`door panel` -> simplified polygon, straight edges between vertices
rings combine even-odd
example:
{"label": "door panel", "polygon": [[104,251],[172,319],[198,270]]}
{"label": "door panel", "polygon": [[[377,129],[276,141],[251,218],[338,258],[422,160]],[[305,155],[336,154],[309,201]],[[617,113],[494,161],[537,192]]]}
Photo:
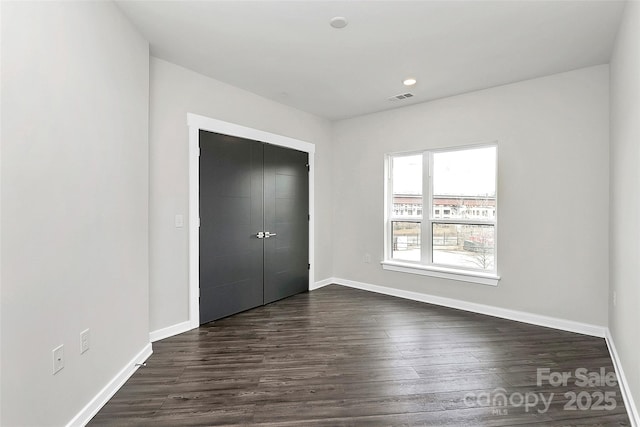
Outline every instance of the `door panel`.
{"label": "door panel", "polygon": [[200,324],[234,314],[263,304],[263,241],[255,237],[257,231],[263,230],[263,144],[257,142],[204,131],[200,131],[200,257]]}
{"label": "door panel", "polygon": [[264,300],[265,304],[308,290],[309,270],[308,271],[309,254],[308,225],[309,227],[308,157],[307,153],[266,144],[264,148],[264,197],[265,231],[276,233],[275,237],[264,239]]}

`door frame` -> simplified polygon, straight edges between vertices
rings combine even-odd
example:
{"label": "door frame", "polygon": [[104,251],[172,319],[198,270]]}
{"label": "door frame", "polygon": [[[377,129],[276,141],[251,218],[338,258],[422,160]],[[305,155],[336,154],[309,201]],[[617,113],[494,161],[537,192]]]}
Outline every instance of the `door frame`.
{"label": "door frame", "polygon": [[200,226],[199,207],[199,134],[201,130],[258,141],[286,148],[290,148],[308,153],[309,163],[309,262],[310,266],[309,275],[309,289],[312,288],[314,277],[314,162],[315,144],[292,138],[191,113],[187,113],[187,123],[189,130],[189,251],[189,322],[192,329],[199,327],[199,230]]}

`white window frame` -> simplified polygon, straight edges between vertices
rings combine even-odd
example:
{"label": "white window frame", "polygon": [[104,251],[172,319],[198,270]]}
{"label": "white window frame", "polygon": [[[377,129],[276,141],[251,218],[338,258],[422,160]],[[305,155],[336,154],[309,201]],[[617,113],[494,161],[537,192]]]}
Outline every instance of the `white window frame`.
{"label": "white window frame", "polygon": [[[387,154],[384,162],[385,181],[384,192],[385,198],[384,221],[384,259],[381,264],[383,269],[387,270],[489,285],[497,286],[499,280],[498,269],[498,190],[497,184],[498,174],[498,146],[496,142],[481,144],[433,149]],[[495,215],[473,219],[466,219],[446,218],[443,213],[436,217],[433,210],[433,181],[432,177],[433,163],[433,154],[441,152],[449,152],[483,148],[486,147],[496,147],[496,186]],[[494,269],[489,271],[437,264],[432,263],[432,237],[433,223],[451,224],[494,225]],[[419,155],[423,155],[422,179],[423,215],[419,217],[398,216],[393,214],[392,171],[391,160],[396,157]],[[395,221],[417,222],[421,224],[421,261],[412,261],[392,259],[392,223]]]}

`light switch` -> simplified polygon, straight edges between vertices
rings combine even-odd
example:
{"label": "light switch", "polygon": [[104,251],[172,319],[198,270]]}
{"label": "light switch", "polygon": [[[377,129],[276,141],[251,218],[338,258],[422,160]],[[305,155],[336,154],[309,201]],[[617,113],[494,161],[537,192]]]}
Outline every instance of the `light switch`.
{"label": "light switch", "polygon": [[182,228],[184,225],[184,219],[183,215],[179,214],[176,214],[175,217],[175,227],[178,228]]}

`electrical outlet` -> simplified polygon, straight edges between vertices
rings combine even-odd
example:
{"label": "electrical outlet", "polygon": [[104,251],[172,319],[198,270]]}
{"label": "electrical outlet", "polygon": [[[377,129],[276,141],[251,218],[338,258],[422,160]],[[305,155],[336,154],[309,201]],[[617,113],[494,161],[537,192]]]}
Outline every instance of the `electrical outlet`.
{"label": "electrical outlet", "polygon": [[181,214],[176,214],[175,217],[175,227],[178,228],[182,228],[184,225],[184,216]]}
{"label": "electrical outlet", "polygon": [[53,373],[54,375],[62,369],[64,368],[64,352],[63,345],[60,345],[60,346],[54,349],[52,353],[53,353]]}
{"label": "electrical outlet", "polygon": [[616,291],[613,291],[612,299],[613,301],[613,306],[615,307],[617,304],[617,295]]}
{"label": "electrical outlet", "polygon": [[80,353],[82,354],[89,350],[90,342],[89,328],[84,331],[80,333]]}
{"label": "electrical outlet", "polygon": [[367,253],[364,256],[364,262],[367,263],[371,263],[371,255]]}

